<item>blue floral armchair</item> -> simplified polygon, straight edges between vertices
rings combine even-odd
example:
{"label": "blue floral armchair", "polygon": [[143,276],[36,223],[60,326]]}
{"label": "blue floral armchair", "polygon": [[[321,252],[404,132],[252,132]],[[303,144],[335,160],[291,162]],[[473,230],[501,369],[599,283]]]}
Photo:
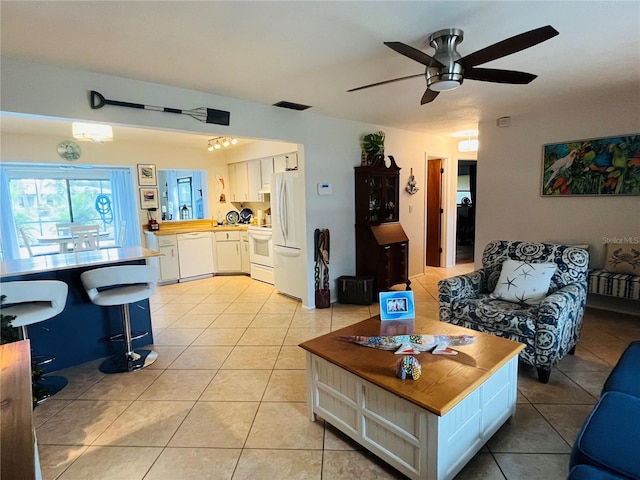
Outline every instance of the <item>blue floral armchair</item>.
{"label": "blue floral armchair", "polygon": [[[506,338],[526,344],[520,355],[521,360],[537,368],[539,381],[548,383],[551,368],[568,353],[573,353],[580,334],[587,293],[587,276],[589,255],[587,250],[572,246],[547,243],[533,243],[500,240],[490,242],[485,248],[482,259],[483,268],[468,274],[445,279],[439,282],[439,310],[440,320],[482,332]],[[555,263],[557,267],[551,279],[548,295],[537,305],[505,301],[492,294],[500,276],[503,262],[508,259],[517,260],[529,263]]]}

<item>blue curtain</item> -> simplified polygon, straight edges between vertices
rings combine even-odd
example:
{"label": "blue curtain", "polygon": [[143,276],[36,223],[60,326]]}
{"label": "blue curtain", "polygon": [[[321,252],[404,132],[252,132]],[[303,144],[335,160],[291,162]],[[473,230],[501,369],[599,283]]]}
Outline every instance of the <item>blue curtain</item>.
{"label": "blue curtain", "polygon": [[126,233],[123,246],[142,246],[140,217],[138,215],[138,203],[133,178],[133,169],[129,168],[127,169],[116,169],[111,172],[110,176],[113,201],[112,205],[115,229],[119,228],[120,222],[122,220],[126,221]]}
{"label": "blue curtain", "polygon": [[9,187],[9,179],[4,168],[0,168],[0,205],[2,205],[2,214],[0,217],[0,234],[2,257],[4,259],[16,259],[20,257],[15,226]]}

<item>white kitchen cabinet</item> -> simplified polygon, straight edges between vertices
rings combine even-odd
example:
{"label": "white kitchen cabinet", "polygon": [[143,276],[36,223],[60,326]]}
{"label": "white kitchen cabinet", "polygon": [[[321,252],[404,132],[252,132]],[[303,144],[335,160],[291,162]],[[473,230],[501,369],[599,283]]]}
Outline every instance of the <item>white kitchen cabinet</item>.
{"label": "white kitchen cabinet", "polygon": [[159,260],[160,276],[160,282],[171,282],[179,279],[179,261],[178,257],[177,244],[165,246],[160,246],[158,250],[162,255]]}
{"label": "white kitchen cabinet", "polygon": [[298,157],[296,152],[292,152],[294,153],[285,154],[277,156],[273,158],[274,170],[275,173],[283,172],[289,170],[296,170],[298,167]]}
{"label": "white kitchen cabinet", "polygon": [[240,235],[240,231],[220,231],[213,233],[215,239],[214,243],[215,247],[215,273],[233,273],[242,271],[242,263]]}
{"label": "white kitchen cabinet", "polygon": [[176,235],[156,235],[152,232],[145,232],[146,248],[160,252],[162,256],[149,259],[149,263],[155,265],[158,269],[159,277],[158,279],[159,283],[169,283],[176,282],[180,278],[178,252],[177,247],[177,239]]}
{"label": "white kitchen cabinet", "polygon": [[248,169],[247,162],[237,162],[239,163],[228,164],[229,174],[229,179],[230,201],[235,202],[242,202],[249,201],[249,190]]}
{"label": "white kitchen cabinet", "polygon": [[249,246],[248,231],[243,231],[240,235],[241,260],[241,270],[243,273],[250,274],[250,265]]}
{"label": "white kitchen cabinet", "polygon": [[212,275],[214,271],[214,259],[211,232],[193,232],[177,234],[178,254],[180,277],[181,280],[187,278],[208,275]]}
{"label": "white kitchen cabinet", "polygon": [[262,189],[268,191],[270,188],[270,180],[271,176],[274,172],[274,162],[272,157],[260,159],[261,175],[262,185]]}
{"label": "white kitchen cabinet", "polygon": [[248,191],[248,201],[257,202],[263,201],[262,194],[259,193],[262,187],[261,170],[261,160],[252,160],[247,162],[246,161],[247,167]]}

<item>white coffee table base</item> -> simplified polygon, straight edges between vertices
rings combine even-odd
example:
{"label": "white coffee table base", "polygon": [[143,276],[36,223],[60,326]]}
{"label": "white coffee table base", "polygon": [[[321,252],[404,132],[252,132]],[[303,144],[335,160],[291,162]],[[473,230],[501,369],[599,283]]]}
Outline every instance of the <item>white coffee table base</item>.
{"label": "white coffee table base", "polygon": [[350,437],[371,452],[410,478],[424,480],[451,480],[481,448],[486,442],[515,412],[517,393],[517,354],[444,415],[439,416],[417,405],[375,385],[316,355],[306,351],[307,367],[308,407],[311,420],[315,421],[317,415]]}

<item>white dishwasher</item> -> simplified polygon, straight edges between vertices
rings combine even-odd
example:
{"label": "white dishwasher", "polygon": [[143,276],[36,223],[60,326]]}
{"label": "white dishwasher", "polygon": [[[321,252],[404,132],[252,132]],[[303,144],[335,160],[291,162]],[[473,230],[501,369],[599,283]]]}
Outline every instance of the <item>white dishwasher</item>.
{"label": "white dishwasher", "polygon": [[180,281],[193,277],[212,276],[214,269],[214,264],[211,232],[193,232],[189,233],[177,234],[178,252],[180,275]]}

